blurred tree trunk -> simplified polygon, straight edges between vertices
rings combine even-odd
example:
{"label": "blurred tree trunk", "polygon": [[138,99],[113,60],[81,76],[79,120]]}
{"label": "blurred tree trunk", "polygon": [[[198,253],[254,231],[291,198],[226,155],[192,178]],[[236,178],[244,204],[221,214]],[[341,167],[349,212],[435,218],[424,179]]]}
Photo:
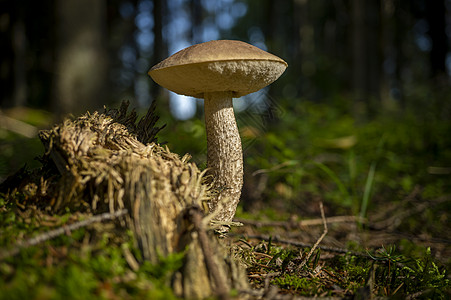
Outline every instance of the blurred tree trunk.
{"label": "blurred tree trunk", "polygon": [[153,9],[153,13],[154,23],[153,32],[155,37],[154,39],[152,65],[156,64],[165,58],[167,53],[167,47],[164,42],[162,33],[164,24],[163,19],[165,12],[164,5],[164,0],[153,0],[154,5]]}
{"label": "blurred tree trunk", "polygon": [[202,10],[203,10],[201,1],[199,0],[191,0],[190,2],[190,6],[191,18],[192,28],[190,32],[190,39],[192,44],[197,44],[201,42],[202,38],[202,25],[203,17]]}
{"label": "blurred tree trunk", "polygon": [[[280,14],[279,8],[275,0],[269,0],[265,2],[265,14],[266,16],[263,28],[265,39],[265,43],[267,47],[268,52],[270,52],[278,46],[275,45],[279,29],[277,25],[277,18],[284,18]],[[265,101],[266,106],[266,110],[263,116],[263,121],[267,124],[276,122],[278,118],[277,109],[278,104],[273,96],[272,86],[270,84],[267,88],[267,95]]]}
{"label": "blurred tree trunk", "polygon": [[2,56],[0,78],[0,103],[2,107],[10,107],[26,105],[27,95],[28,97],[26,66],[27,48],[28,40],[27,42],[24,8],[16,4],[6,3],[3,0],[0,4],[1,17],[0,15],[0,44],[2,48]]}
{"label": "blurred tree trunk", "polygon": [[77,113],[102,107],[109,97],[106,93],[107,73],[107,67],[106,12],[106,0],[93,1],[87,0],[58,0],[55,2],[56,8],[56,24],[57,44],[56,53],[57,57],[55,85],[55,96],[53,105],[56,112],[60,114]]}
{"label": "blurred tree trunk", "polygon": [[[162,35],[163,29],[165,22],[165,17],[167,13],[166,2],[165,0],[153,0],[153,14],[154,22],[153,31],[154,35],[153,54],[151,62],[151,66],[155,65],[167,57],[168,51],[167,45],[164,40]],[[163,89],[159,85],[152,81],[151,88],[151,95],[152,101],[156,99],[163,93]],[[164,107],[169,107],[168,101]]]}
{"label": "blurred tree trunk", "polygon": [[275,4],[275,0],[267,0],[269,1],[265,1],[265,13],[266,17],[265,18],[266,22],[263,23],[264,37],[265,35],[265,42],[268,48],[268,51],[271,52],[274,47],[275,39],[277,35],[277,26],[276,24],[277,18],[283,17],[277,15],[278,11],[277,7]]}
{"label": "blurred tree trunk", "polygon": [[406,58],[404,54],[403,43],[404,45],[405,36],[407,35],[408,27],[406,24],[405,17],[403,17],[403,11],[410,11],[410,3],[402,0],[394,0],[394,20],[395,28],[394,45],[395,59],[394,57],[395,68],[394,73],[395,71],[394,95],[395,99],[398,99],[402,108],[406,108],[406,100],[404,96],[404,91],[402,73],[404,67],[406,63]]}
{"label": "blurred tree trunk", "polygon": [[26,68],[25,64],[26,60],[26,50],[27,46],[26,44],[27,40],[25,30],[25,25],[22,20],[20,20],[14,24],[13,29],[13,35],[14,65],[14,87],[13,106],[22,106],[26,105],[27,96],[28,92],[27,87],[26,72]]}
{"label": "blurred tree trunk", "polygon": [[448,50],[448,39],[446,33],[446,15],[447,11],[445,5],[445,1],[434,0],[436,1],[426,1],[426,18],[429,25],[428,33],[432,43],[432,47],[430,53],[430,62],[431,76],[435,78],[446,76],[446,58]]}
{"label": "blurred tree trunk", "polygon": [[353,0],[352,3],[352,56],[353,65],[352,69],[353,75],[353,85],[356,114],[360,115],[362,113],[371,115],[379,104],[381,85],[381,46],[380,21],[380,0],[370,1]]}
{"label": "blurred tree trunk", "polygon": [[375,112],[380,104],[380,94],[382,86],[382,74],[381,69],[382,61],[381,57],[383,56],[382,51],[381,22],[381,0],[374,0],[372,1],[367,1],[366,19],[367,25],[366,43],[367,63],[367,73],[366,77],[367,83],[367,100],[369,103],[369,110],[370,114]]}
{"label": "blurred tree trunk", "polygon": [[403,45],[407,31],[405,12],[411,10],[404,0],[382,0],[381,6],[382,54],[382,58],[381,62],[383,72],[381,72],[381,100],[384,107],[389,109],[398,107],[403,108],[405,105],[404,100],[404,96],[402,81],[402,69],[405,62],[405,58],[403,52]]}
{"label": "blurred tree trunk", "polygon": [[365,32],[364,28],[365,6],[366,1],[357,0],[353,0],[352,3],[352,71],[354,98],[355,102],[360,102],[364,101],[365,87]]}
{"label": "blurred tree trunk", "polygon": [[315,52],[314,33],[315,30],[310,18],[309,11],[308,0],[294,0],[294,9],[297,16],[295,23],[297,27],[296,34],[297,32],[299,44],[297,56],[295,60],[297,69],[302,79],[297,82],[301,87],[300,92],[304,95],[311,96],[311,91],[309,88],[311,70],[315,63],[311,60]]}
{"label": "blurred tree trunk", "polygon": [[394,16],[395,7],[394,6],[394,0],[382,0],[381,7],[381,45],[385,68],[384,67],[384,72],[381,72],[381,102],[384,107],[390,107],[392,103],[391,91],[394,87],[395,80],[395,68],[396,64],[395,59],[396,55],[394,46],[395,40],[395,34],[396,30]]}

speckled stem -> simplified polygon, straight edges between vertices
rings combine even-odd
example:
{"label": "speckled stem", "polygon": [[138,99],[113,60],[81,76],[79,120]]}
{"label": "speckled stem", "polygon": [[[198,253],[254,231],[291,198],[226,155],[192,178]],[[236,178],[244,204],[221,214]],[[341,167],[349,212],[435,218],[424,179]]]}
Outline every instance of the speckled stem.
{"label": "speckled stem", "polygon": [[204,97],[205,117],[207,140],[207,165],[215,180],[215,188],[220,192],[218,197],[209,203],[209,208],[212,213],[218,209],[218,203],[222,202],[223,208],[215,219],[219,221],[231,221],[235,214],[236,208],[239,202],[243,181],[243,158],[241,141],[233,110],[232,96],[231,92],[217,92],[213,93],[205,93]]}

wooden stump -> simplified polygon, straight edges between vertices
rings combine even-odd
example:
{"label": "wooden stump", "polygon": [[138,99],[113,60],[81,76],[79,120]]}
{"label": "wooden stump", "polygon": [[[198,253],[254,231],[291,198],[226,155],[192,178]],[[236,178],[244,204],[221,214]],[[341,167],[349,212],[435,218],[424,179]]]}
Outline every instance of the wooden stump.
{"label": "wooden stump", "polygon": [[61,124],[49,130],[41,132],[40,137],[46,149],[46,153],[43,158],[46,166],[55,166],[59,173],[59,179],[53,193],[48,194],[48,204],[55,212],[68,207],[79,209],[86,209],[98,212],[108,211],[113,212],[119,209],[128,209],[127,221],[122,225],[132,229],[144,260],[157,264],[161,258],[176,252],[186,251],[184,266],[173,275],[172,285],[175,293],[182,297],[196,299],[210,297],[215,295],[226,299],[231,288],[239,289],[248,287],[245,273],[228,249],[208,228],[209,224],[201,208],[209,201],[210,194],[209,187],[205,184],[204,175],[195,164],[188,162],[189,156],[180,157],[175,154],[153,142],[145,144],[139,140],[152,141],[159,128],[154,128],[156,118],[150,113],[140,122],[140,126],[135,125],[136,117],[135,113],[127,114],[127,105],[123,105],[120,110],[112,110],[101,113],[86,114],[74,120],[66,120]]}

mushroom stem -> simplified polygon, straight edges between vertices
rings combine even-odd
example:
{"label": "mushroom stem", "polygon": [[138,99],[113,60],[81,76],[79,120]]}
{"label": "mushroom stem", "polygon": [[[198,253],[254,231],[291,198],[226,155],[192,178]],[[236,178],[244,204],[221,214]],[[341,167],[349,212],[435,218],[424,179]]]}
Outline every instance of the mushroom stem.
{"label": "mushroom stem", "polygon": [[207,140],[207,165],[209,172],[214,178],[214,186],[219,193],[217,197],[209,203],[209,208],[211,212],[215,212],[218,208],[219,203],[222,203],[222,208],[215,219],[219,221],[231,221],[234,216],[240,198],[241,190],[243,183],[243,157],[241,141],[233,110],[232,92],[213,92],[204,94],[204,105]]}

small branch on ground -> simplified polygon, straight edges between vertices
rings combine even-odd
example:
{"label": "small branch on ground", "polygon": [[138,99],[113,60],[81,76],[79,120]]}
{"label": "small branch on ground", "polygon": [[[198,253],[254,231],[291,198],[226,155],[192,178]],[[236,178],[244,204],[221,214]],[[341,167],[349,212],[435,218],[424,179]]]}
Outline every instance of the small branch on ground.
{"label": "small branch on ground", "polygon": [[94,223],[101,222],[107,220],[111,220],[120,217],[124,215],[128,212],[127,209],[123,209],[117,211],[113,213],[104,213],[93,216],[85,220],[79,221],[69,225],[64,225],[61,227],[54,230],[48,231],[38,235],[37,236],[21,242],[18,242],[12,249],[3,251],[0,252],[0,260],[13,256],[18,254],[22,249],[37,245],[44,242],[52,239],[64,234],[68,234],[72,231],[76,230],[80,228],[88,226]]}
{"label": "small branch on ground", "polygon": [[[384,230],[393,231],[397,229],[403,222],[403,221],[416,214],[423,212],[428,209],[430,209],[434,206],[447,202],[451,200],[451,195],[444,195],[435,199],[427,201],[422,200],[422,203],[413,203],[414,200],[420,194],[421,190],[420,188],[415,188],[401,203],[392,209],[386,211],[384,216],[378,217],[379,221],[374,221],[369,224],[369,228],[375,230]],[[412,207],[406,207],[409,202],[413,204]],[[385,217],[390,213],[391,217]]]}
{"label": "small branch on ground", "polygon": [[[324,219],[316,219],[297,221],[293,220],[287,221],[268,221],[250,220],[238,218],[233,220],[242,223],[246,225],[250,225],[258,227],[268,226],[283,227],[286,229],[290,229],[302,227],[307,226],[315,226],[324,224]],[[348,222],[355,223],[357,222],[366,223],[366,219],[362,219],[361,217],[355,216],[336,216],[334,217],[326,218],[326,223],[332,224],[333,223],[346,223]]]}
{"label": "small branch on ground", "polygon": [[322,201],[321,203],[320,201],[320,206],[321,216],[323,221],[324,229],[322,234],[310,250],[307,256],[306,256],[298,267],[299,270],[303,268],[309,260],[311,256],[316,249],[327,234],[328,232],[327,222],[325,216],[323,205]]}
{"label": "small branch on ground", "polygon": [[[266,235],[246,235],[245,238],[269,241],[271,239],[272,242],[284,244],[293,246],[298,247],[309,248],[314,246],[314,245],[297,241],[289,240],[281,238],[277,235],[272,236]],[[317,248],[325,251],[345,254],[348,253],[355,256],[368,257],[370,256],[365,253],[360,252],[352,251],[342,248],[331,247],[325,246],[317,246]],[[239,236],[243,237],[244,236],[232,233],[228,233],[229,236]]]}

